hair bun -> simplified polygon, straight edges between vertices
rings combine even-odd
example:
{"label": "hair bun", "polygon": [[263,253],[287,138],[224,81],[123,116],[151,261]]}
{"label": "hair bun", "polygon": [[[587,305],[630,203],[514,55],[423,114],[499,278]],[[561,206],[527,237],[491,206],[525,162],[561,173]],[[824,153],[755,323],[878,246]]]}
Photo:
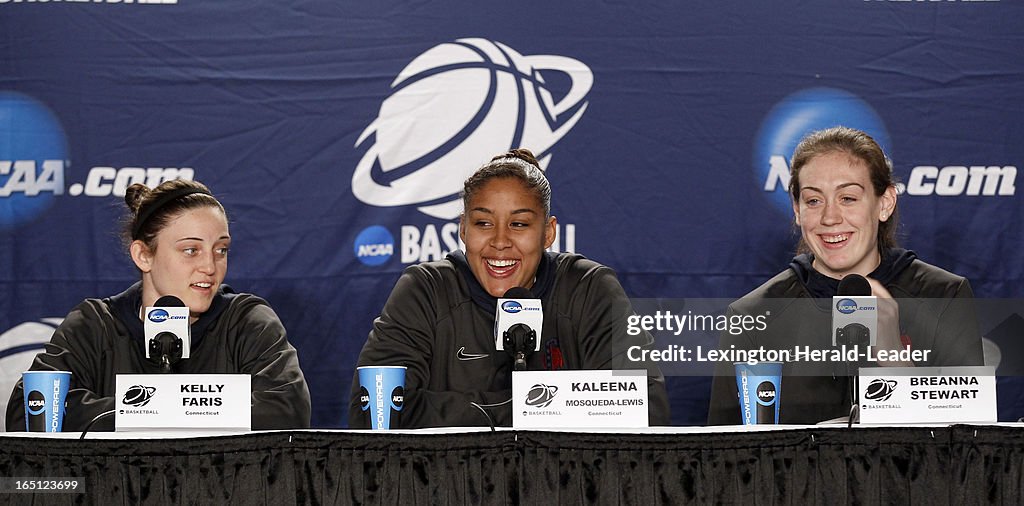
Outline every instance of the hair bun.
{"label": "hair bun", "polygon": [[127,206],[133,213],[137,213],[141,204],[147,196],[151,193],[151,189],[141,183],[135,183],[127,187],[124,199]]}
{"label": "hair bun", "polygon": [[540,168],[539,162],[531,151],[525,148],[515,148],[517,149],[512,149],[502,154],[496,156],[491,159],[491,162],[497,161],[506,158],[515,158],[526,162],[538,168]]}

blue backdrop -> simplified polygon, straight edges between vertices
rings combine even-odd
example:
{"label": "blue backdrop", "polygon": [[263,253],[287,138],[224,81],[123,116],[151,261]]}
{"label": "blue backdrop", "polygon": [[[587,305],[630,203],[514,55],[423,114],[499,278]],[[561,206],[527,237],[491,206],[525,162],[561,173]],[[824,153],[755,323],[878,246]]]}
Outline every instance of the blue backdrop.
{"label": "blue backdrop", "polygon": [[[366,334],[403,267],[456,249],[457,193],[463,178],[494,154],[522,144],[540,155],[554,189],[553,211],[560,223],[558,249],[577,251],[614,268],[633,297],[739,297],[785,267],[795,244],[786,189],[789,153],[805,131],[841,123],[866,129],[885,145],[902,183],[900,241],[932,263],[969,277],[979,297],[1021,297],[1022,200],[1015,187],[1024,152],[1024,5],[1007,1],[660,2],[656,1],[374,2],[230,0],[0,1],[0,365],[0,373],[15,376],[62,316],[84,297],[117,294],[137,277],[117,237],[126,185],[188,176],[208,184],[229,210],[233,243],[227,283],[269,299],[289,330],[312,392],[314,426],[342,427],[353,365]],[[705,378],[671,378],[675,423],[703,423],[710,384]],[[1002,383],[1000,418],[1024,416],[1019,388]]]}

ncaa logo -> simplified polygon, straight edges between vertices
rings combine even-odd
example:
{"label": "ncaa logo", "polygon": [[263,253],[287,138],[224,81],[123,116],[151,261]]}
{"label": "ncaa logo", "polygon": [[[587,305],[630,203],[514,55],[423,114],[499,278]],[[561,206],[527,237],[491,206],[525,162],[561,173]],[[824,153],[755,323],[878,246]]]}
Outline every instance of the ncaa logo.
{"label": "ncaa logo", "polygon": [[514,300],[508,300],[503,303],[501,307],[503,311],[513,314],[520,312],[523,308],[521,304]]}
{"label": "ncaa logo", "polygon": [[775,105],[765,118],[755,139],[753,159],[754,172],[765,192],[770,192],[770,200],[777,208],[787,215],[792,213],[792,203],[788,191],[790,179],[789,159],[800,140],[806,135],[814,131],[840,125],[865,131],[875,139],[887,154],[890,147],[889,137],[884,124],[873,108],[865,101],[847,91],[831,88],[812,88],[799,91],[788,96]]}
{"label": "ncaa logo", "polygon": [[44,394],[37,390],[31,390],[27,396],[27,413],[30,415],[40,415],[45,411],[46,401]]}
{"label": "ncaa logo", "polygon": [[857,311],[858,307],[855,301],[848,299],[840,299],[836,304],[836,308],[840,313],[845,314],[851,314]]}
{"label": "ncaa logo", "polygon": [[757,386],[756,393],[757,403],[768,406],[773,405],[776,400],[777,391],[775,385],[770,381],[763,381]]}
{"label": "ncaa logo", "polygon": [[[463,211],[459,196],[463,182],[481,164],[503,149],[523,146],[533,150],[545,171],[551,158],[551,148],[580,120],[588,105],[585,99],[593,83],[593,74],[586,65],[569,57],[553,55],[523,55],[501,43],[478,38],[467,38],[436,46],[419,55],[403,69],[391,84],[391,94],[381,105],[378,116],[361,134],[355,144],[357,148],[366,144],[365,151],[353,174],[352,189],[354,196],[365,204],[384,207],[413,206],[428,216],[444,219],[455,219]],[[552,76],[559,73],[558,83],[568,79],[568,90],[561,93],[546,81],[544,75]]]}
{"label": "ncaa logo", "polygon": [[152,322],[157,323],[161,323],[165,321],[169,318],[169,313],[163,309],[158,308],[154,309],[148,313],[147,318]]}
{"label": "ncaa logo", "polygon": [[362,230],[355,239],[354,250],[357,259],[365,265],[372,266],[378,266],[383,264],[389,260],[394,253],[394,239],[390,232],[382,226],[375,225]]}
{"label": "ncaa logo", "polygon": [[64,170],[67,157],[67,147],[66,136],[59,120],[48,107],[31,97],[20,93],[0,91],[0,231],[35,219],[52,205],[55,196],[64,193]]}

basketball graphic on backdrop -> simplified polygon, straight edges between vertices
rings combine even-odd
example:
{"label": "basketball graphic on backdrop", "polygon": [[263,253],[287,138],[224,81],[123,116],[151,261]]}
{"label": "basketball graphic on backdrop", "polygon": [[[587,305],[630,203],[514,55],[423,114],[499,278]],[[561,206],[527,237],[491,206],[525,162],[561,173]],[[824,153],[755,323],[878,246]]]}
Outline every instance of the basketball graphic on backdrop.
{"label": "basketball graphic on backdrop", "polygon": [[0,413],[4,413],[12,391],[16,383],[22,378],[21,373],[29,369],[36,355],[42,351],[64,318],[49,317],[33,321],[26,321],[0,333],[0,391],[6,392],[6,395],[0,395]]}
{"label": "basketball graphic on backdrop", "polygon": [[[523,146],[533,150],[545,170],[551,159],[551,149],[581,118],[587,107],[586,97],[593,83],[593,74],[587,66],[572,58],[553,55],[523,55],[502,43],[475,38],[440,44],[419,55],[404,68],[391,84],[391,95],[382,102],[377,118],[359,135],[355,146],[366,150],[353,174],[352,190],[355,197],[369,205],[387,207],[414,205],[424,214],[443,219],[455,219],[462,210],[458,195],[464,180],[478,167],[502,150]],[[556,72],[567,76],[570,83],[567,90],[556,90],[545,81],[543,74]]]}

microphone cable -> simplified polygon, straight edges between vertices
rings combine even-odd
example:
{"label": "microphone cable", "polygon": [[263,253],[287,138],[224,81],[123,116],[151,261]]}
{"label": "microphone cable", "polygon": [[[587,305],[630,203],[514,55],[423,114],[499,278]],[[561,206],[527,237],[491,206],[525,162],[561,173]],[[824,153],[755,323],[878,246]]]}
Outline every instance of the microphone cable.
{"label": "microphone cable", "polygon": [[851,370],[851,365],[849,360],[844,360],[846,371],[846,379],[848,383],[850,400],[851,404],[847,422],[848,428],[851,428],[854,421],[854,416],[859,414],[859,408],[856,389],[856,382],[852,371]]}
{"label": "microphone cable", "polygon": [[495,425],[491,416],[487,411],[487,409],[501,406],[509,403],[513,400],[511,397],[505,401],[499,403],[491,404],[479,404],[472,401],[468,402],[474,407],[478,409],[484,416],[487,420],[489,427],[492,432],[496,431]]}
{"label": "microphone cable", "polygon": [[113,409],[102,413],[96,416],[85,426],[79,439],[84,440],[86,435],[95,423],[102,419],[106,417],[114,414],[116,410]]}

